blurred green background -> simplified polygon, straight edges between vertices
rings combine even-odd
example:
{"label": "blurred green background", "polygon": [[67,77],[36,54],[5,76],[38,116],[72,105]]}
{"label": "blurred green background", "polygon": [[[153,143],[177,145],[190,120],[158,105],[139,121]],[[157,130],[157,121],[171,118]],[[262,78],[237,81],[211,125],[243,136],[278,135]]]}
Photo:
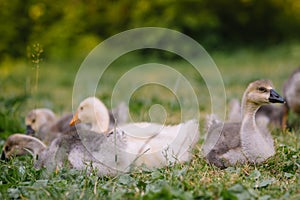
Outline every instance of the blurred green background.
{"label": "blurred green background", "polygon": [[282,42],[299,41],[300,23],[300,2],[292,0],[192,0],[183,1],[167,0],[141,0],[137,1],[127,0],[62,0],[58,1],[44,0],[30,0],[18,1],[0,0],[0,34],[0,52],[1,58],[7,57],[26,57],[26,47],[36,42],[41,43],[46,51],[45,56],[49,59],[62,59],[84,56],[97,44],[110,36],[129,29],[148,26],[158,26],[177,30],[195,39],[208,50],[220,50],[244,46],[261,47],[278,44]]}

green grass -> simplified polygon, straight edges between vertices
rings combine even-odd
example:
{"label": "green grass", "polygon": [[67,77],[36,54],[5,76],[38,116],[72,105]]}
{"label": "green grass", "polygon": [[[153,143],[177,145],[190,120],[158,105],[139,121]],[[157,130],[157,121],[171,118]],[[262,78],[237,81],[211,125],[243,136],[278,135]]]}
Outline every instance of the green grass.
{"label": "green grass", "polygon": [[[48,174],[43,170],[35,170],[30,156],[19,157],[6,162],[0,161],[0,199],[18,198],[27,199],[167,199],[300,199],[300,193],[300,130],[294,130],[283,132],[276,129],[273,133],[276,147],[276,155],[261,165],[255,166],[239,166],[221,170],[207,164],[200,155],[201,141],[194,151],[193,158],[190,164],[179,164],[151,171],[141,168],[129,174],[121,174],[116,177],[99,177],[93,172],[88,174],[84,171],[78,171],[67,168]],[[76,61],[56,64],[46,60],[40,64],[38,94],[33,93],[35,70],[29,62],[11,60],[7,59],[0,66],[0,87],[2,92],[0,96],[0,147],[2,147],[5,138],[10,134],[24,131],[24,117],[28,111],[36,107],[49,107],[59,114],[71,111],[71,100],[73,81],[80,63]],[[261,52],[245,49],[231,53],[216,52],[211,55],[218,67],[223,77],[228,101],[232,98],[241,98],[244,89],[250,81],[262,78],[271,79],[280,94],[283,82],[300,62],[300,45],[283,45]],[[104,100],[106,105],[110,105],[111,90],[114,84],[122,74],[132,67],[149,61],[167,64],[175,68],[186,76],[193,85],[200,103],[198,108],[201,112],[200,130],[202,134],[205,114],[210,112],[210,98],[204,82],[201,77],[196,76],[193,68],[187,63],[181,60],[172,61],[152,57],[142,58],[135,55],[128,57],[124,56],[115,62],[106,72],[101,91],[97,91],[97,96]],[[148,120],[147,112],[151,105],[158,103],[164,106],[168,113],[167,123],[179,123],[180,109],[171,94],[167,93],[164,88],[147,86],[135,92],[131,99],[130,110],[134,120]],[[294,116],[296,122],[298,117]]]}

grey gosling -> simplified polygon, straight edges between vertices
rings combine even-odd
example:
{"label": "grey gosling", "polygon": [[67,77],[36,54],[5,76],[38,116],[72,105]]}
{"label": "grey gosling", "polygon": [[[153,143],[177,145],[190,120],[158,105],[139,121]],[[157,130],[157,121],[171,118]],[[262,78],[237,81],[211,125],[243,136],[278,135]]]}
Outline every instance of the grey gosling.
{"label": "grey gosling", "polygon": [[38,139],[34,137],[22,134],[14,134],[8,137],[3,147],[2,151],[1,160],[9,159],[15,156],[19,156],[27,154],[33,155],[34,159],[34,165],[37,169],[44,167],[50,172],[54,171],[66,165],[72,168],[79,170],[89,169],[88,170],[96,169],[99,176],[108,175],[114,175],[121,172],[129,171],[130,167],[130,164],[126,156],[123,156],[120,150],[126,146],[121,134],[116,137],[115,138],[113,133],[108,137],[103,134],[99,134],[91,131],[74,131],[66,135],[62,135],[54,139],[48,147]]}
{"label": "grey gosling", "polygon": [[222,169],[231,166],[238,164],[242,164],[247,162],[252,163],[260,163],[272,156],[275,152],[272,136],[268,130],[259,128],[256,122],[255,118],[257,110],[263,105],[273,103],[284,103],[284,99],[277,93],[273,89],[271,81],[267,80],[258,80],[249,84],[249,85],[243,95],[241,111],[242,118],[241,122],[233,122],[225,123],[217,121],[215,123],[211,123],[208,129],[207,137],[205,141],[202,149],[205,157],[208,162]]}
{"label": "grey gosling", "polygon": [[283,95],[286,100],[286,103],[284,109],[284,115],[282,121],[282,127],[285,128],[286,128],[287,124],[288,113],[291,111],[295,113],[300,114],[300,67],[297,68],[297,69],[292,72],[288,79],[284,84],[283,91]]}

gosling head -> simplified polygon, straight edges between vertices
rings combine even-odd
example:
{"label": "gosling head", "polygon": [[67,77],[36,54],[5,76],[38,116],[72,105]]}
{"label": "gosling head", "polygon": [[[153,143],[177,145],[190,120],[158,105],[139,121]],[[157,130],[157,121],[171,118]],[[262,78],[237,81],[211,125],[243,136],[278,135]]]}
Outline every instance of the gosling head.
{"label": "gosling head", "polygon": [[272,103],[284,103],[285,101],[273,88],[272,82],[269,80],[258,80],[251,83],[250,83],[244,94],[244,100],[246,100],[246,103],[250,103],[258,105],[262,105]]}
{"label": "gosling head", "polygon": [[9,159],[14,156],[19,156],[27,154],[38,154],[38,153],[46,148],[46,146],[39,140],[37,138],[22,134],[14,134],[10,136],[9,136],[5,142],[5,143],[2,150],[1,160],[5,160]]}
{"label": "gosling head", "polygon": [[32,135],[40,130],[42,126],[46,125],[48,123],[54,122],[55,120],[55,114],[49,109],[43,108],[39,108],[41,109],[35,109],[31,111],[30,112],[26,117],[25,119],[26,129],[26,134],[31,135]]}
{"label": "gosling head", "polygon": [[105,132],[108,130],[109,124],[109,115],[108,111],[106,107],[98,98],[94,97],[88,97],[80,103],[80,104],[70,123],[70,126],[72,126],[79,123],[91,124],[92,126],[92,131],[101,132]]}

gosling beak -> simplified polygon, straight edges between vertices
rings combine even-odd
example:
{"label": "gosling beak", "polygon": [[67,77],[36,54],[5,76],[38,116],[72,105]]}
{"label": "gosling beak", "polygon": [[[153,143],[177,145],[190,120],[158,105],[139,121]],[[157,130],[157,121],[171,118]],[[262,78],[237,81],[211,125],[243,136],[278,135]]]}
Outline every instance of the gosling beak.
{"label": "gosling beak", "polygon": [[27,125],[26,128],[26,135],[32,135],[30,136],[34,135],[35,131],[32,129],[31,125]]}
{"label": "gosling beak", "polygon": [[74,126],[76,124],[81,122],[79,118],[78,117],[78,112],[76,112],[69,124],[70,126]]}
{"label": "gosling beak", "polygon": [[1,160],[6,161],[7,159],[5,155],[5,153],[6,152],[2,151],[1,158]]}
{"label": "gosling beak", "polygon": [[274,103],[285,103],[285,101],[275,90],[271,89],[270,92],[269,102]]}

